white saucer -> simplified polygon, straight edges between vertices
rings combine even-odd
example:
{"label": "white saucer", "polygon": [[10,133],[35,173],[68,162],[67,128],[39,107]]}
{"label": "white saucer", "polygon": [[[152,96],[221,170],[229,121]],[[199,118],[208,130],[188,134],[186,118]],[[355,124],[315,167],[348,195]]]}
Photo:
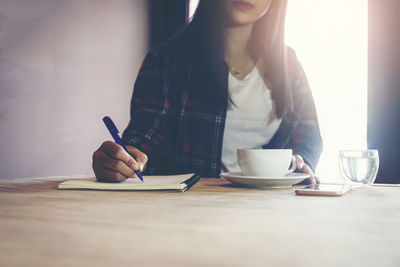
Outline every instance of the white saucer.
{"label": "white saucer", "polygon": [[245,176],[240,173],[242,172],[227,172],[225,173],[221,173],[220,176],[232,183],[242,185],[253,187],[274,188],[282,188],[289,187],[302,181],[310,176],[309,174],[301,173],[291,173],[286,175],[282,177],[269,177],[249,176]]}

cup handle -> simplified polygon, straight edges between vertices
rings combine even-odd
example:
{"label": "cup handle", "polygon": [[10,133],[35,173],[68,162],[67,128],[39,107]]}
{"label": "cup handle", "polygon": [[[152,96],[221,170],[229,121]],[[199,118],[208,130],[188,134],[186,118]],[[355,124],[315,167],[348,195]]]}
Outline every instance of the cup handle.
{"label": "cup handle", "polygon": [[297,163],[296,157],[293,155],[292,154],[291,161],[291,168],[287,171],[286,175],[287,174],[291,173],[296,170],[297,166],[296,162]]}

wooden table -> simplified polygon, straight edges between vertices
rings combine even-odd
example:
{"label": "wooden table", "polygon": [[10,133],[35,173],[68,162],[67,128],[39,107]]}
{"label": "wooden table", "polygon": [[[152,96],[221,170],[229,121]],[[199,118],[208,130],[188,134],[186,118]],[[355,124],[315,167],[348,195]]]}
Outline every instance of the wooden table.
{"label": "wooden table", "polygon": [[0,180],[0,266],[202,266],[382,266],[400,266],[400,187],[377,187],[354,190],[342,197],[322,197],[296,196],[293,189],[279,190],[266,190],[236,187],[223,180],[215,179],[203,179],[187,192],[117,192],[95,191],[62,191],[56,189],[57,180],[26,179]]}

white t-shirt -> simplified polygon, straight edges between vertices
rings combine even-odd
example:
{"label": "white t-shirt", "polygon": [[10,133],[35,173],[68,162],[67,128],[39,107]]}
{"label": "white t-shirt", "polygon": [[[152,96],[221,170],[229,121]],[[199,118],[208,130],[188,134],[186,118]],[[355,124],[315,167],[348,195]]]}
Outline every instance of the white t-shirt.
{"label": "white t-shirt", "polygon": [[252,71],[242,80],[237,80],[230,72],[228,83],[230,96],[234,104],[227,111],[222,149],[222,172],[228,172],[240,171],[237,160],[237,154],[236,150],[239,148],[260,148],[269,142],[279,127],[282,119],[276,119],[274,107],[270,92],[257,68],[255,66]]}

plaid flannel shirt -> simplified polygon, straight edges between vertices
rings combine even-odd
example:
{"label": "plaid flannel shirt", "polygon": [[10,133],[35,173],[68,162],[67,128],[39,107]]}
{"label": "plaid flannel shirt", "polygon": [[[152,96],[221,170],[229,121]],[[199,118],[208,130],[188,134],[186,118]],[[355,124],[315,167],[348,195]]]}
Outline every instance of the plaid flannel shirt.
{"label": "plaid flannel shirt", "polygon": [[[135,147],[147,154],[149,159],[145,173],[150,174],[172,174],[196,172],[204,177],[218,177],[221,170],[221,154],[224,131],[226,112],[213,108],[206,102],[190,95],[187,81],[190,79],[190,69],[183,68],[182,59],[179,55],[181,49],[173,42],[167,42],[150,51],[144,60],[137,77],[131,102],[131,119],[128,126],[123,134],[123,141],[127,144]],[[289,93],[290,101],[280,126],[270,142],[264,145],[263,148],[284,148],[293,149],[293,154],[300,154],[311,168],[315,170],[322,148],[322,143],[313,98],[305,75],[300,64],[297,60],[295,55],[292,51],[289,55],[290,71],[297,72],[297,79],[292,82],[292,88]]]}

